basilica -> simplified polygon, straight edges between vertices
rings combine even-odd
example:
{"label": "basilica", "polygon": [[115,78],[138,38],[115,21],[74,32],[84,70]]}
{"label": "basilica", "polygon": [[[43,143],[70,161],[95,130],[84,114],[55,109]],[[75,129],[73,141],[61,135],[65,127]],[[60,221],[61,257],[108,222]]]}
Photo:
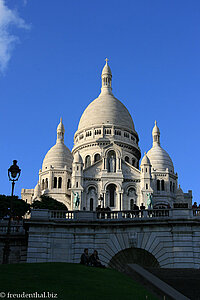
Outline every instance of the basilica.
{"label": "basilica", "polygon": [[106,58],[106,63],[102,71],[101,77],[102,81],[101,93],[95,100],[90,103],[81,116],[77,130],[74,136],[74,146],[71,152],[64,143],[65,128],[61,119],[57,129],[57,138],[56,143],[47,153],[43,161],[42,167],[39,171],[39,179],[37,184],[34,189],[22,189],[21,194],[22,199],[31,204],[36,199],[40,200],[40,196],[44,194],[64,203],[69,210],[78,210],[95,211],[97,207],[106,208],[117,211],[132,210],[137,206],[141,206],[159,208],[191,208],[192,202],[192,192],[184,193],[178,184],[178,177],[174,170],[173,162],[168,153],[162,148],[160,138],[160,131],[156,121],[152,131],[152,148],[145,154],[140,163],[141,153],[139,146],[139,138],[134,126],[132,118],[129,112],[122,102],[115,98],[112,91],[112,73]]}

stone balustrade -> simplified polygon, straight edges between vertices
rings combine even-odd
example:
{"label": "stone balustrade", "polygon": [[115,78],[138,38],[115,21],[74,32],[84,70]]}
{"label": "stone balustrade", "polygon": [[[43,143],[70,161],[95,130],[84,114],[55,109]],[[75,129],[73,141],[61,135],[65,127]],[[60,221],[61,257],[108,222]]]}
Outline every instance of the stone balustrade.
{"label": "stone balustrade", "polygon": [[36,209],[31,211],[31,220],[51,220],[70,221],[74,221],[85,220],[92,221],[112,220],[127,221],[133,219],[137,220],[140,219],[168,219],[166,218],[175,219],[191,219],[200,217],[200,209],[156,209],[146,210],[112,211],[70,211],[54,210],[40,209]]}
{"label": "stone balustrade", "polygon": [[[25,232],[24,228],[23,227],[23,222],[21,221],[17,222],[19,221],[11,221],[10,234],[15,235],[20,234],[24,234]],[[0,235],[2,234],[4,234],[2,235],[7,234],[8,222],[7,220],[0,220]]]}

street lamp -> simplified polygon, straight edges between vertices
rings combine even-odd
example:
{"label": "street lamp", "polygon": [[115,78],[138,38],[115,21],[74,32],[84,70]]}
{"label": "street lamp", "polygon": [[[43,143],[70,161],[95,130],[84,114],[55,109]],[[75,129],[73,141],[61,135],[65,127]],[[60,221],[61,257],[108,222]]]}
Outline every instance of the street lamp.
{"label": "street lamp", "polygon": [[18,165],[17,167],[17,160],[13,160],[13,165],[8,169],[8,173],[9,181],[12,181],[12,191],[11,196],[13,196],[14,191],[14,187],[16,180],[17,182],[20,176],[21,170],[19,167]]}
{"label": "street lamp", "polygon": [[12,199],[14,192],[14,190],[15,182],[18,181],[18,180],[20,176],[21,170],[17,164],[17,160],[13,160],[13,165],[8,169],[8,173],[9,181],[12,181],[12,190],[11,194],[10,203],[9,217],[7,231],[6,235],[5,244],[3,251],[3,264],[8,264],[9,260],[10,246],[10,236],[11,226],[12,208]]}

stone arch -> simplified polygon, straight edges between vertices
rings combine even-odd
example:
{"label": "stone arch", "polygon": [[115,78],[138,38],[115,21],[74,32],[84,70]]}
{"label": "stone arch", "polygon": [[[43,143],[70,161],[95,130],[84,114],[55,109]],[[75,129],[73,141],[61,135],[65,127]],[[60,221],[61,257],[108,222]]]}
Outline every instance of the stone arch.
{"label": "stone arch", "polygon": [[117,156],[115,151],[113,150],[111,150],[107,152],[107,170],[108,172],[112,172],[112,173],[116,172],[117,166],[116,167],[117,161]]}
{"label": "stone arch", "polygon": [[[112,209],[116,210],[120,210],[120,195],[122,192],[121,185],[117,182],[113,181],[109,181],[104,185],[105,197],[105,207],[110,207]],[[110,206],[110,200],[111,192],[110,188],[111,186],[115,186],[116,187],[114,191],[114,206]]]}
{"label": "stone arch", "polygon": [[115,190],[118,192],[122,192],[122,186],[117,182],[111,180],[111,181],[106,182],[104,186],[104,190],[106,191],[106,190],[108,186],[108,185],[112,184],[116,185],[117,189]]}
{"label": "stone arch", "polygon": [[138,264],[142,266],[143,267],[153,267],[160,268],[160,265],[158,261],[153,254],[152,254],[148,251],[144,249],[132,247],[131,248],[127,248],[120,251],[113,256],[110,260],[108,264],[110,267],[116,269],[120,271],[124,271],[127,264]]}
{"label": "stone arch", "polygon": [[98,196],[97,191],[98,191],[96,186],[94,185],[89,185],[86,190],[87,191],[86,196],[86,209],[92,211],[90,210],[95,210],[98,204]]}
{"label": "stone arch", "polygon": [[117,195],[116,190],[117,186],[116,185],[111,183],[111,184],[108,185],[106,191],[107,203],[110,208],[116,207],[117,205]]}
{"label": "stone arch", "polygon": [[94,163],[100,161],[101,160],[101,156],[99,152],[98,152],[94,154],[94,161],[93,159]]}
{"label": "stone arch", "polygon": [[126,190],[127,204],[127,209],[129,210],[133,210],[135,204],[136,206],[138,203],[137,195],[135,186],[131,185],[130,184]]}
{"label": "stone arch", "polygon": [[130,163],[130,159],[128,155],[126,155],[124,159],[126,161],[124,162]]}
{"label": "stone arch", "polygon": [[134,189],[135,195],[137,195],[136,188],[136,186],[132,184],[128,184],[130,185],[126,186],[126,194],[129,195],[132,189],[133,191]]}
{"label": "stone arch", "polygon": [[86,186],[85,191],[87,194],[89,189],[90,188],[92,187],[95,188],[97,192],[98,188],[98,187],[96,183],[90,183]]}
{"label": "stone arch", "polygon": [[88,154],[85,158],[85,168],[89,167],[90,165],[91,167],[91,156],[89,155]]}
{"label": "stone arch", "polygon": [[122,152],[116,147],[112,147],[114,146],[104,149],[103,154],[103,156],[107,156],[110,151],[114,151],[116,153],[116,157],[118,158],[122,158]]}

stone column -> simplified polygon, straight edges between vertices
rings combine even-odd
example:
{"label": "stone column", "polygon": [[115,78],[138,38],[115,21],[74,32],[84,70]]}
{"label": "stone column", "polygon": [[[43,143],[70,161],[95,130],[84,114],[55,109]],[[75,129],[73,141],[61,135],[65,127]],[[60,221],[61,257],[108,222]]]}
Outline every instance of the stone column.
{"label": "stone column", "polygon": [[103,198],[102,205],[104,208],[107,206],[106,197],[106,193],[104,190],[102,193]]}
{"label": "stone column", "polygon": [[53,173],[50,169],[49,174],[49,189],[51,190],[53,187]]}
{"label": "stone column", "polygon": [[122,205],[122,193],[120,191],[119,196],[119,210],[122,211],[123,210]]}
{"label": "stone column", "polygon": [[106,170],[106,157],[103,157],[104,166],[104,170]]}

